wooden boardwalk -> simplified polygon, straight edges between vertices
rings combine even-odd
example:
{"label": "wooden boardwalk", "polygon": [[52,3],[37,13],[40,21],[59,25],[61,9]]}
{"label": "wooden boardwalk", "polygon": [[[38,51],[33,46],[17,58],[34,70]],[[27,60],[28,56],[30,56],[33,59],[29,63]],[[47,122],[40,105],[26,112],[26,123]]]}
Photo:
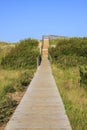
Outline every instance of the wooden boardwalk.
{"label": "wooden boardwalk", "polygon": [[6,127],[5,130],[71,130],[71,127],[67,116],[65,111],[63,103],[58,90],[54,79],[52,75],[50,64],[47,58],[48,54],[48,49],[47,51],[48,45],[48,41],[46,40],[48,39],[44,40],[43,54],[43,58],[42,62],[35,75],[26,92],[23,98],[20,103]]}

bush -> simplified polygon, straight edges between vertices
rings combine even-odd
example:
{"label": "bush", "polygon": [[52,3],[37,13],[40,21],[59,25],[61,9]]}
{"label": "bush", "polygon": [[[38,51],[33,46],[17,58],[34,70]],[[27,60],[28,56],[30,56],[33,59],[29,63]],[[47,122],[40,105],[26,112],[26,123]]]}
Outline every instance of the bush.
{"label": "bush", "polygon": [[33,76],[33,73],[28,70],[23,72],[22,72],[20,76],[20,79],[19,79],[22,86],[27,86],[30,82]]}
{"label": "bush", "polygon": [[51,47],[49,49],[49,54],[51,55],[52,59],[53,62],[57,64],[60,64],[60,66],[65,67],[71,67],[81,65],[86,65],[87,63],[87,38],[70,38],[68,39],[64,39],[58,40],[57,38],[57,42],[59,43],[57,43],[55,48]]}
{"label": "bush", "polygon": [[39,54],[38,43],[38,41],[36,40],[30,39],[27,39],[23,40],[16,44],[14,48],[12,48],[12,49],[6,56],[2,58],[1,65],[3,68],[8,69],[19,69],[19,68],[21,69],[26,68],[24,69],[35,68],[37,65],[37,58]]}
{"label": "bush", "polygon": [[13,112],[15,106],[16,107],[17,106],[17,102],[16,101],[11,99],[7,97],[5,99],[0,102],[0,124],[4,122],[4,123],[8,121],[10,116]]}

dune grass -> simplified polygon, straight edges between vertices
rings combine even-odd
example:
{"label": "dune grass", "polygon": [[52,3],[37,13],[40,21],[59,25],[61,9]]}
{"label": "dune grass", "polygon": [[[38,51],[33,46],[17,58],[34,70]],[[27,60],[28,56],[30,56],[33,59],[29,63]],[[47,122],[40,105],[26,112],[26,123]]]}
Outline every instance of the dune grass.
{"label": "dune grass", "polygon": [[[5,88],[5,86],[10,85],[13,83],[13,80],[17,79],[19,75],[20,72],[15,70],[6,70],[0,69],[0,92],[2,92]],[[1,98],[1,93],[0,96]]]}
{"label": "dune grass", "polygon": [[80,76],[78,67],[69,68],[67,69],[63,69],[55,65],[52,65],[53,74],[56,81],[56,83],[61,94],[65,107],[66,111],[70,121],[72,128],[72,130],[87,130],[87,92],[85,90],[81,85],[80,87]]}

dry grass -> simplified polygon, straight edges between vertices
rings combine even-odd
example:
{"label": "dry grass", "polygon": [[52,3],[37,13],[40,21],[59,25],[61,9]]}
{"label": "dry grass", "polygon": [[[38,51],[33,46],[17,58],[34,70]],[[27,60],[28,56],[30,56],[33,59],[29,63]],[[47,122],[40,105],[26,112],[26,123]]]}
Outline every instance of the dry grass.
{"label": "dry grass", "polygon": [[16,78],[18,78],[20,71],[14,70],[8,70],[0,69],[0,85],[6,81],[9,80]]}
{"label": "dry grass", "polygon": [[[14,70],[6,70],[0,69],[0,92],[3,91],[4,87],[7,85],[12,84],[14,80],[15,80],[19,77],[20,71]],[[14,85],[13,84],[13,86],[14,86]],[[0,94],[0,96],[1,96],[1,95]]]}

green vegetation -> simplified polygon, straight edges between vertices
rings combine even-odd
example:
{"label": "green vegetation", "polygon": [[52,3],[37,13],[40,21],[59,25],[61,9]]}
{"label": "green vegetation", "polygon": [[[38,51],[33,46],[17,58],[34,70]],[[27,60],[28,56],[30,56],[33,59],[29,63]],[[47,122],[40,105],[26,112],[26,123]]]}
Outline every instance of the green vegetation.
{"label": "green vegetation", "polygon": [[1,101],[0,102],[0,126],[4,123],[8,121],[10,116],[13,112],[14,108],[17,106],[17,102],[16,101],[11,99],[11,98],[8,97],[6,98]]}
{"label": "green vegetation", "polygon": [[10,52],[11,49],[15,47],[15,44],[3,42],[0,42],[0,63],[1,65],[1,61],[2,57],[5,57],[6,56],[8,52]]}
{"label": "green vegetation", "polygon": [[81,86],[83,86],[86,90],[87,92],[87,66],[81,66],[79,70],[80,70],[80,78],[81,76],[80,82]]}
{"label": "green vegetation", "polygon": [[49,52],[52,58],[54,63],[59,64],[61,65],[59,66],[66,67],[71,67],[81,65],[87,65],[87,38],[69,38],[71,39],[66,39],[58,40],[58,43],[57,43],[55,48],[51,48],[50,47]]}
{"label": "green vegetation", "polygon": [[56,45],[58,43],[59,39],[50,39],[50,45]]}
{"label": "green vegetation", "polygon": [[87,38],[71,38],[69,39],[64,39],[58,40],[57,38],[56,46],[55,48],[51,47],[49,49],[49,53],[51,58],[52,64],[53,73],[57,84],[63,100],[65,107],[67,113],[73,130],[87,130]]}
{"label": "green vegetation", "polygon": [[1,66],[5,69],[10,69],[8,68],[13,69],[20,69],[18,68],[23,69],[21,68],[29,69],[33,68],[37,66],[37,61],[36,63],[37,57],[39,54],[38,45],[38,41],[36,40],[30,39],[26,39],[21,41],[17,44],[16,44],[15,48],[13,48],[3,59],[2,57]]}
{"label": "green vegetation", "polygon": [[28,86],[28,85],[32,79],[34,74],[36,70],[37,64],[37,58],[39,54],[38,43],[38,41],[33,39],[24,39],[26,40],[22,40],[19,42],[14,44],[14,45],[7,43],[0,43],[0,50],[1,48],[0,55],[0,125],[1,125],[9,120],[10,116],[13,112],[19,101],[17,100],[16,99],[14,95],[17,93],[22,93],[26,90],[26,86]]}

